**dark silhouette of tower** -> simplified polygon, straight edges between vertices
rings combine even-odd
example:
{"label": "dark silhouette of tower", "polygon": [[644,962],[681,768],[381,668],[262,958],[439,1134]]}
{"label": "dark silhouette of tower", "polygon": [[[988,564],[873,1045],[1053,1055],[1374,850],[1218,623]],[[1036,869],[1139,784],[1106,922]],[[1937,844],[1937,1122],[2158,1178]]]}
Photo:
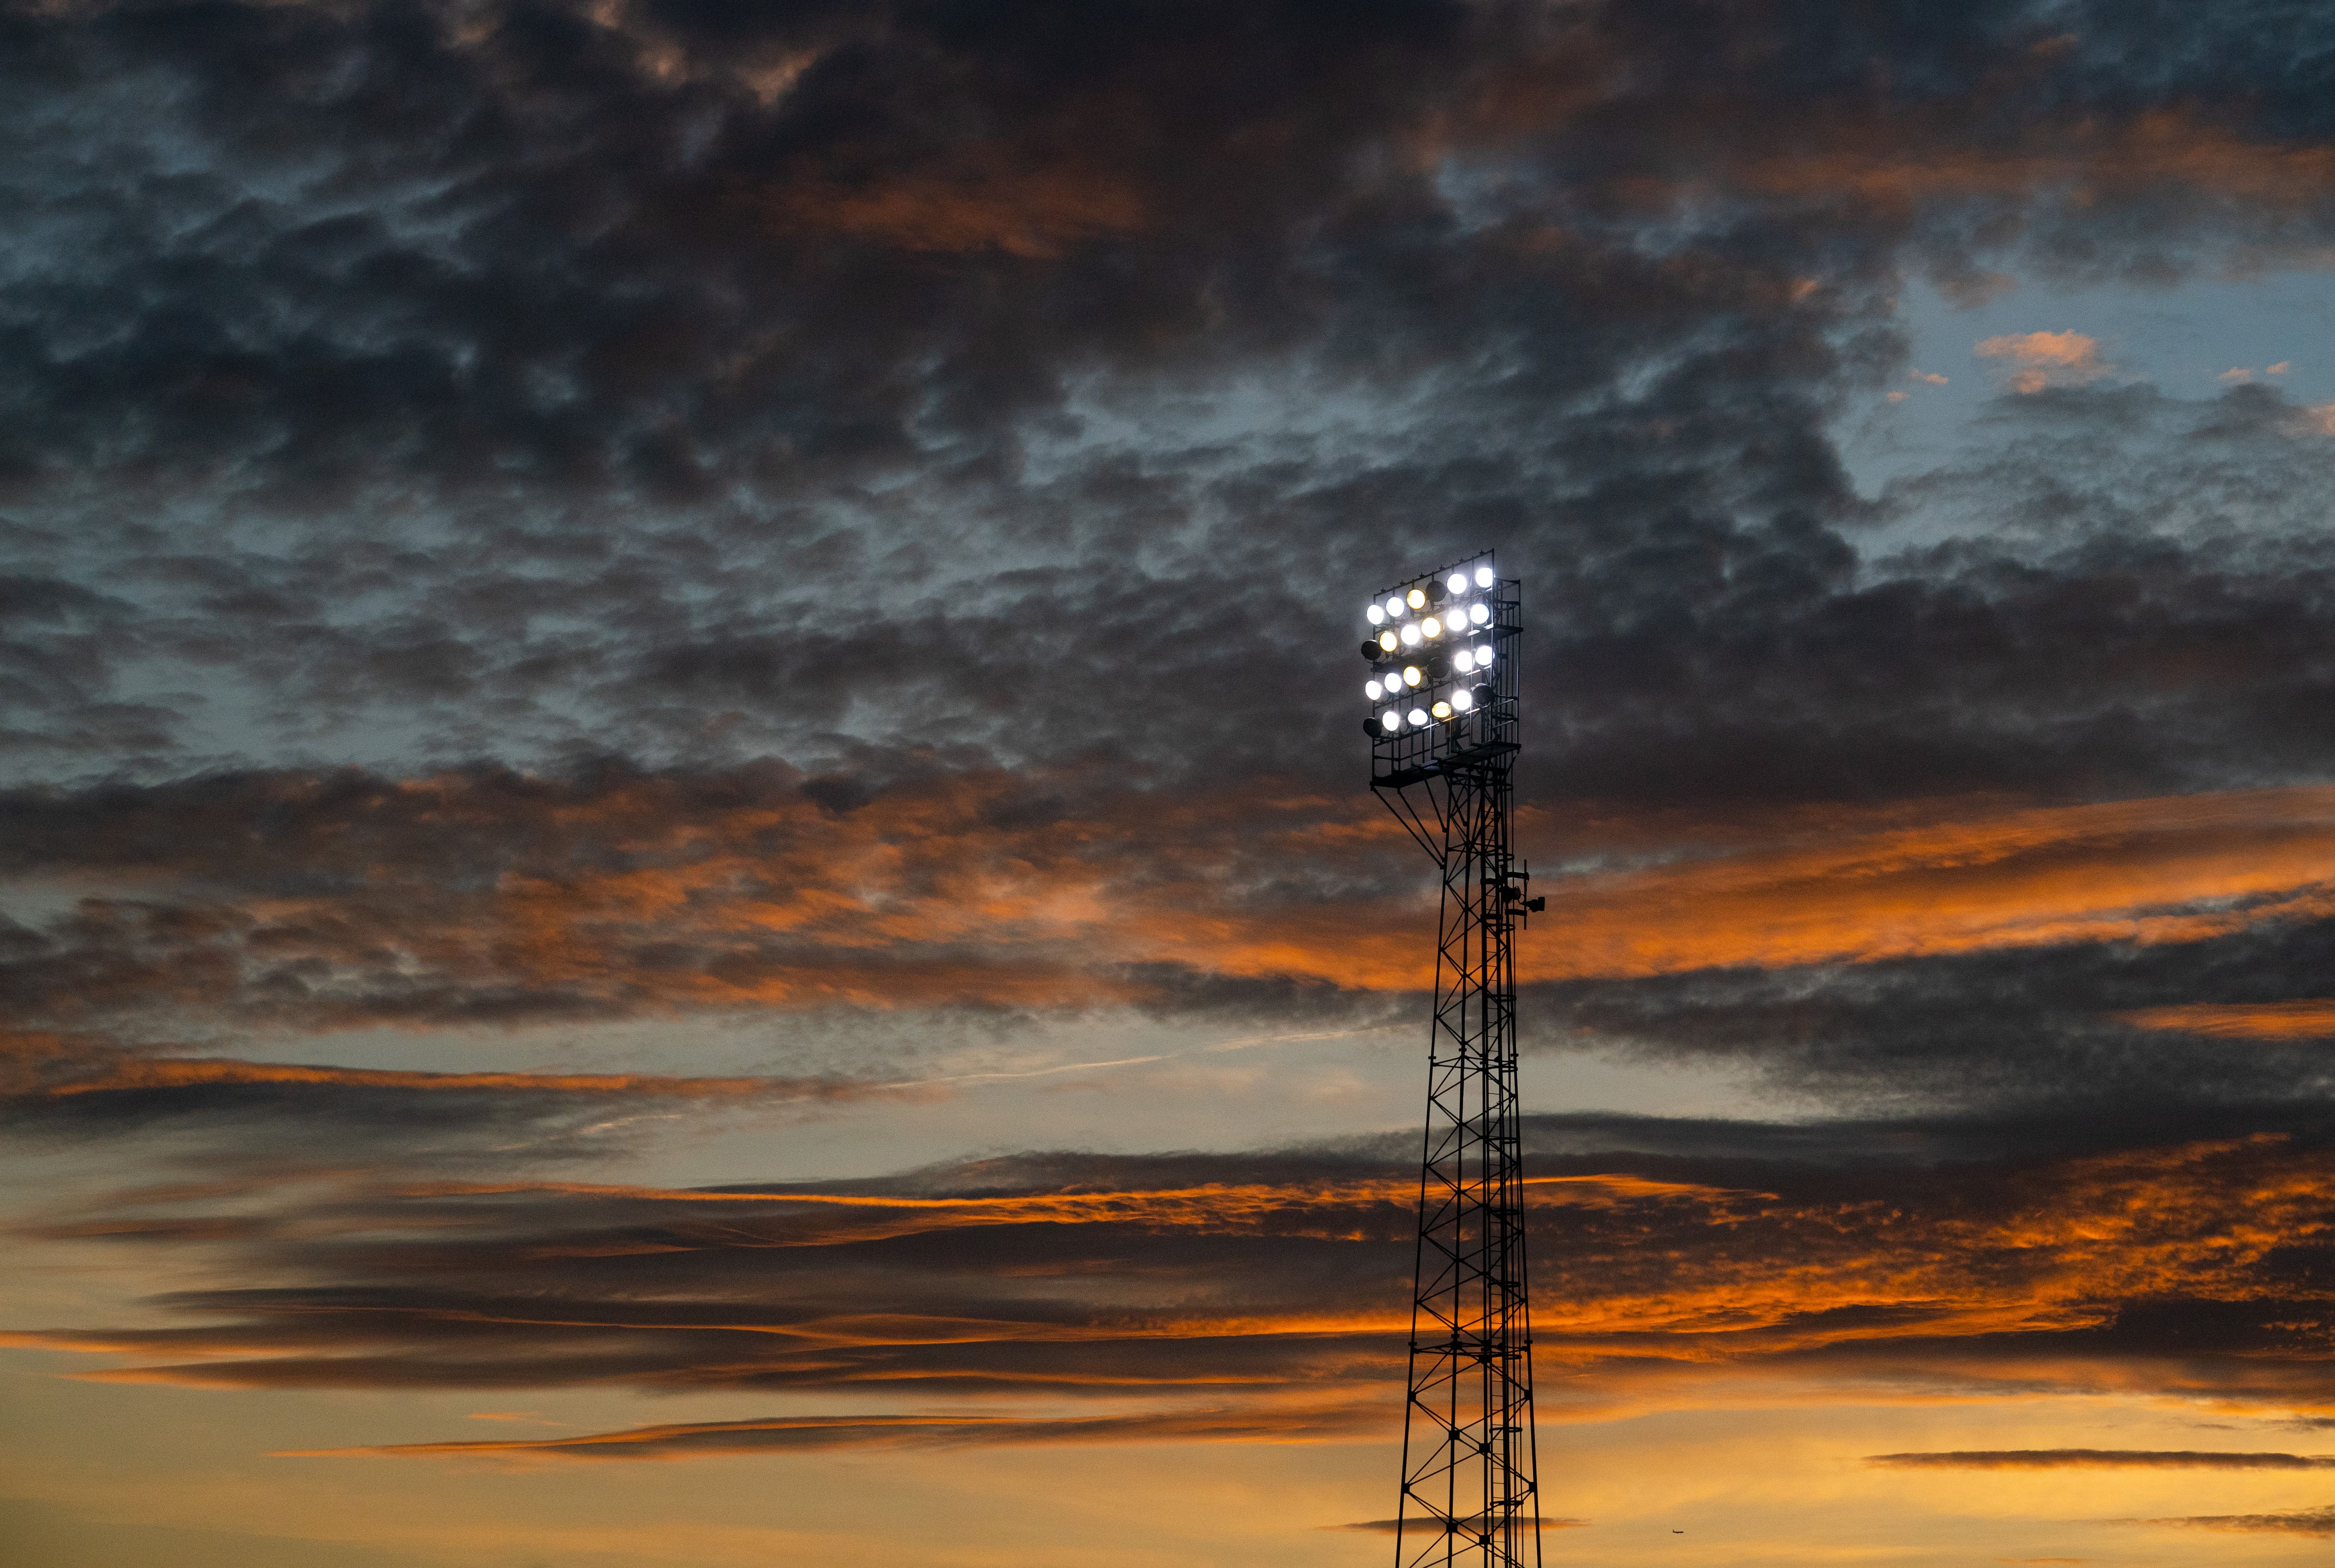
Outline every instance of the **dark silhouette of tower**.
{"label": "dark silhouette of tower", "polygon": [[1515,652],[1520,631],[1520,584],[1498,577],[1489,552],[1382,592],[1370,608],[1371,787],[1440,866],[1442,883],[1397,1545],[1397,1567],[1522,1568],[1540,1562],[1528,1303],[1521,1186],[1513,945],[1516,927],[1545,901],[1527,897],[1528,873],[1512,857],[1512,768],[1520,746]]}

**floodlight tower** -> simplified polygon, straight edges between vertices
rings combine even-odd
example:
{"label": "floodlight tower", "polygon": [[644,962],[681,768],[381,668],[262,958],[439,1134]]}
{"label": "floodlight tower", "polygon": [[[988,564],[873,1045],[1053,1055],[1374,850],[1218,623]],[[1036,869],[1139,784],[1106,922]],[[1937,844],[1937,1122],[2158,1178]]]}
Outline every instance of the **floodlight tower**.
{"label": "floodlight tower", "polygon": [[1512,765],[1520,745],[1515,652],[1521,631],[1519,582],[1499,577],[1488,551],[1382,591],[1367,609],[1371,787],[1441,868],[1442,886],[1418,1229],[1402,1478],[1396,1536],[1397,1568],[1536,1568],[1540,1555],[1517,1099],[1513,937],[1527,913],[1543,907],[1511,851]]}

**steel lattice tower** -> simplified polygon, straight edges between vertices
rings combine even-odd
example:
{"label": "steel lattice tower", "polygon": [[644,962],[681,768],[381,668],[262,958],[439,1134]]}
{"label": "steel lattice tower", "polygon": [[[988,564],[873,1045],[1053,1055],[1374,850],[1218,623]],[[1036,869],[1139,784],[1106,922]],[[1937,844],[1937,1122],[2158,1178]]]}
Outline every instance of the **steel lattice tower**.
{"label": "steel lattice tower", "polygon": [[1519,584],[1497,577],[1488,553],[1380,595],[1365,651],[1382,686],[1372,719],[1372,788],[1440,866],[1442,881],[1397,1544],[1397,1568],[1537,1568],[1540,1560],[1528,1302],[1521,1186],[1513,941],[1517,925],[1545,901],[1526,898],[1529,875],[1514,861],[1511,844],[1512,767],[1519,748],[1515,648],[1521,631]]}

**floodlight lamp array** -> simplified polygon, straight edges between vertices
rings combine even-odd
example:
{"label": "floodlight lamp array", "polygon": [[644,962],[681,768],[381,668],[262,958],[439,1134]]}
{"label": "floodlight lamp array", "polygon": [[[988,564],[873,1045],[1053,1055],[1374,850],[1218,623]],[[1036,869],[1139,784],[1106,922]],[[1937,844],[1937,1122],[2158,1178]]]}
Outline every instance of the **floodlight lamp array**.
{"label": "floodlight lamp array", "polygon": [[1369,632],[1361,647],[1371,666],[1362,692],[1372,709],[1362,725],[1373,740],[1453,739],[1474,720],[1486,723],[1513,712],[1513,679],[1505,679],[1509,641],[1517,632],[1514,585],[1500,580],[1489,551],[1381,593],[1362,611]]}

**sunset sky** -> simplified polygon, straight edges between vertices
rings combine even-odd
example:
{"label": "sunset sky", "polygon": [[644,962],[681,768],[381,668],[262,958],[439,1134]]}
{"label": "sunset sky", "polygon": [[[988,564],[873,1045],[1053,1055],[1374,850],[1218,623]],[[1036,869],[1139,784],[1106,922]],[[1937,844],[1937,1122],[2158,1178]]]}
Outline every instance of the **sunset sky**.
{"label": "sunset sky", "polygon": [[725,0],[0,0],[0,1562],[26,1568],[1381,1568],[1391,1559],[1436,877],[1367,786],[1361,608],[1384,584],[1487,547],[1524,586],[1517,835],[1546,905],[1517,948],[1545,1549],[1552,1568],[2264,1568],[2324,1563],[2335,1539],[2335,5],[2131,0],[744,4]]}

